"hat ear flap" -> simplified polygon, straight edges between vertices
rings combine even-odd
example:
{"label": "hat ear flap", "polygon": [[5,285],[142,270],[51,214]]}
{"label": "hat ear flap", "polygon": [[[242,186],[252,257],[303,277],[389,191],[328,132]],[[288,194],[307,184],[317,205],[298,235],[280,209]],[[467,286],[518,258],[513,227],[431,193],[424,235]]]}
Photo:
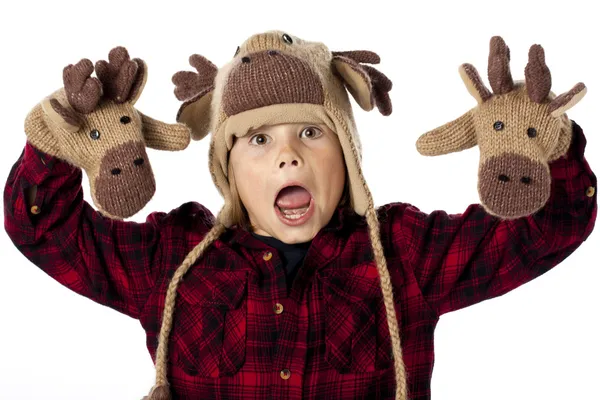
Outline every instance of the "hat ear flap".
{"label": "hat ear flap", "polygon": [[371,111],[376,105],[382,115],[390,115],[392,111],[391,101],[388,93],[392,87],[392,83],[386,75],[369,65],[361,64],[366,63],[375,64],[379,63],[379,56],[373,52],[362,50],[355,51],[333,52],[332,64],[334,72],[342,79],[347,89],[362,109],[366,111]]}

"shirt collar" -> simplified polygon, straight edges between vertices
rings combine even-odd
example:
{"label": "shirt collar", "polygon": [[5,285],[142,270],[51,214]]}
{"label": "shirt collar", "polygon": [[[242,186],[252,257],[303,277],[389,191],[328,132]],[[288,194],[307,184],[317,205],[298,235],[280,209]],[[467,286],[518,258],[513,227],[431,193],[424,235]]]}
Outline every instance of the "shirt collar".
{"label": "shirt collar", "polygon": [[[336,235],[342,232],[346,228],[352,229],[351,228],[353,224],[365,224],[366,222],[363,216],[362,219],[352,208],[340,206],[334,211],[331,220],[320,230],[324,233],[332,233]],[[256,238],[246,230],[235,225],[228,229],[222,238],[222,239],[230,244],[239,244],[245,247],[257,249],[264,249],[268,248],[268,245]]]}

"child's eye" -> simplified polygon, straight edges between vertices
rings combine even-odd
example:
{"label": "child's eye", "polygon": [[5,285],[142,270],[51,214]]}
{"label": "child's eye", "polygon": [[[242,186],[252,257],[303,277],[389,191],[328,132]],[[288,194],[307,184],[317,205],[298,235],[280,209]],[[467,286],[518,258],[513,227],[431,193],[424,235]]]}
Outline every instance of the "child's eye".
{"label": "child's eye", "polygon": [[[265,134],[259,133],[260,134],[253,135],[250,139],[250,143],[253,144],[258,145],[262,145],[267,143],[267,137]],[[257,141],[254,140],[257,139]]]}
{"label": "child's eye", "polygon": [[306,133],[306,137],[310,138],[314,138],[318,137],[322,135],[322,131],[316,127],[308,127],[304,129],[301,134],[302,134]]}

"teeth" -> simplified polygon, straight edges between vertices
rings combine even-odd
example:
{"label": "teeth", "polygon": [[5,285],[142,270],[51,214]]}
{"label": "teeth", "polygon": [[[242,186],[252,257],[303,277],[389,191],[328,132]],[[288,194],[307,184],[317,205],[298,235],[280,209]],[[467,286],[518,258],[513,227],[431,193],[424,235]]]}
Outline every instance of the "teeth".
{"label": "teeth", "polygon": [[278,206],[279,209],[282,213],[285,218],[293,220],[301,218],[308,211],[309,207],[309,206],[303,208],[295,209],[282,209],[282,208]]}

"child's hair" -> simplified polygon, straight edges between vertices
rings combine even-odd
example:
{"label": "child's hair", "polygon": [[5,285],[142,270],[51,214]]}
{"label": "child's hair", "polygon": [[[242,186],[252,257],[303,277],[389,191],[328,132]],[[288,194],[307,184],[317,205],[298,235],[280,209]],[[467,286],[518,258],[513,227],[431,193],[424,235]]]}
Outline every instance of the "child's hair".
{"label": "child's hair", "polygon": [[[243,204],[239,195],[236,184],[232,163],[228,161],[228,177],[232,200],[232,213],[233,225],[235,225],[250,232],[254,232],[255,227],[251,224],[247,210]],[[344,188],[342,195],[338,204],[338,207],[351,207],[351,201],[349,189],[349,177],[346,167],[346,173]]]}

